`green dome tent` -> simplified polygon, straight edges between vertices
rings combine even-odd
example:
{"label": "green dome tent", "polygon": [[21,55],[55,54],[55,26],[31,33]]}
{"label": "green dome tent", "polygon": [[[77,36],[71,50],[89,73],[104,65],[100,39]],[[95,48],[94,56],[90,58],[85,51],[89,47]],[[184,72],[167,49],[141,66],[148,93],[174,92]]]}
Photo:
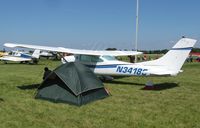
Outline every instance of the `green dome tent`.
{"label": "green dome tent", "polygon": [[81,105],[95,100],[104,98],[108,96],[108,94],[105,89],[103,85],[103,84],[91,70],[85,66],[81,64],[76,62],[77,63],[70,62],[72,63],[67,63],[62,65],[58,67],[48,75],[46,79],[42,82],[40,88],[39,86],[38,91],[35,98],[37,98],[49,100],[55,102],[64,102],[77,105]]}

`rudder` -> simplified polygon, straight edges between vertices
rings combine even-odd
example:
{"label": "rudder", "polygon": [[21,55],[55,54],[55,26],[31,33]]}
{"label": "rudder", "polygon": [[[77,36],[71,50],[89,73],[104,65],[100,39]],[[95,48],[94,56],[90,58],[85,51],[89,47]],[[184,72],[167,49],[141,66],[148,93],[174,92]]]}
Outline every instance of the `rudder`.
{"label": "rudder", "polygon": [[149,65],[164,66],[168,68],[166,69],[172,70],[176,72],[179,72],[181,68],[189,54],[195,44],[197,40],[188,38],[183,38],[181,39],[173,46],[171,50],[168,51],[165,55],[160,58],[156,60],[144,62],[140,63],[144,65],[148,65],[151,66]]}

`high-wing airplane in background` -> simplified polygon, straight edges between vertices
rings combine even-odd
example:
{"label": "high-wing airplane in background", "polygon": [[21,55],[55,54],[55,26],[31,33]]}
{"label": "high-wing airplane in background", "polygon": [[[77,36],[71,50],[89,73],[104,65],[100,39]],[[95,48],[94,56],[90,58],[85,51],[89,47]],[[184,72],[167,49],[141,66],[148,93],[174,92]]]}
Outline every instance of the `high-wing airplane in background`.
{"label": "high-wing airplane in background", "polygon": [[0,60],[4,61],[7,65],[8,60],[9,61],[24,63],[28,63],[32,61],[32,63],[36,63],[38,58],[39,58],[40,54],[40,50],[34,50],[33,54],[31,55],[27,53],[20,51],[12,51],[11,55],[5,55],[1,57],[0,56]]}
{"label": "high-wing airplane in background", "polygon": [[7,55],[8,55],[8,52],[2,52],[1,50],[0,55],[0,57]]}
{"label": "high-wing airplane in background", "polygon": [[189,54],[194,45],[195,45],[196,41],[195,39],[185,38],[181,38],[165,55],[158,59],[150,61],[135,63],[131,63],[120,61],[116,59],[115,60],[115,56],[120,56],[137,55],[142,54],[141,52],[131,51],[103,51],[83,50],[71,49],[60,47],[52,47],[33,45],[23,44],[5,43],[4,46],[9,47],[15,47],[26,48],[44,50],[64,53],[68,53],[70,55],[64,57],[63,62],[68,61],[66,62],[77,61],[87,66],[97,74],[99,75],[116,76],[114,75],[121,76],[152,76],[150,75],[159,76],[176,76],[180,71],[181,73],[181,68]]}
{"label": "high-wing airplane in background", "polygon": [[51,57],[55,56],[54,55],[53,53],[46,51],[40,51],[40,56],[48,58]]}

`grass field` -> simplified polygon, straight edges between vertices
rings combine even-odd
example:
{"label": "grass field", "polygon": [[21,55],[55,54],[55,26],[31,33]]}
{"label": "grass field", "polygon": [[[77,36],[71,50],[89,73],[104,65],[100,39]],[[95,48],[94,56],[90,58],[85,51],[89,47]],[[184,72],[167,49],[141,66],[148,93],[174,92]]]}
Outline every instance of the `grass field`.
{"label": "grass field", "polygon": [[[112,127],[117,128],[126,128],[130,127],[133,128],[137,127],[142,128],[200,128],[200,63],[186,63],[183,68],[184,72],[179,74],[177,77],[130,77],[118,79],[108,83],[105,83],[106,88],[108,88],[112,95],[108,98],[87,104],[80,107],[61,103],[52,103],[47,101],[34,99],[34,95],[37,87],[33,85],[42,82],[43,69],[46,65],[52,69],[59,65],[60,61],[42,61],[37,65],[15,64],[6,64],[0,63],[0,128],[108,128]],[[160,87],[157,91],[142,90],[142,89],[149,78]]]}

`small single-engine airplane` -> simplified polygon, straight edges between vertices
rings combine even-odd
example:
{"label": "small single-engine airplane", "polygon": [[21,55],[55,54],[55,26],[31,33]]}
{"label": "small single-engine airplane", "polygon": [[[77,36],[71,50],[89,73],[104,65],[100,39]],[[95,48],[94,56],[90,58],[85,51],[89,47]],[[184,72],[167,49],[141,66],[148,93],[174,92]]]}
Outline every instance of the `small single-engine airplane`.
{"label": "small single-engine airplane", "polygon": [[113,76],[152,76],[150,75],[157,76],[175,76],[180,72],[182,71],[181,68],[189,54],[191,50],[196,42],[196,40],[194,39],[186,38],[182,38],[163,56],[160,58],[155,60],[137,63],[132,63],[120,61],[116,59],[115,60],[115,56],[120,56],[137,55],[142,54],[141,52],[131,51],[103,51],[83,50],[71,49],[60,47],[51,47],[34,45],[20,44],[9,43],[5,43],[4,46],[9,47],[15,47],[26,48],[44,50],[64,53],[68,53],[69,55],[70,56],[66,56],[61,60],[64,62],[68,62],[77,61],[82,63],[89,67],[92,70],[98,75]]}
{"label": "small single-engine airplane", "polygon": [[40,56],[50,58],[48,57],[53,57],[54,56],[53,53],[46,51],[41,51],[40,54]]}
{"label": "small single-engine airplane", "polygon": [[8,55],[8,52],[2,52],[1,50],[0,55],[0,57],[7,55]]}
{"label": "small single-engine airplane", "polygon": [[33,54],[31,55],[27,53],[20,51],[13,51],[12,50],[11,55],[5,55],[1,57],[0,56],[0,60],[5,61],[3,62],[7,64],[8,61],[10,61],[24,63],[31,63],[29,62],[33,63],[37,63],[38,62],[37,59],[39,58],[40,54],[40,50],[34,50]]}

